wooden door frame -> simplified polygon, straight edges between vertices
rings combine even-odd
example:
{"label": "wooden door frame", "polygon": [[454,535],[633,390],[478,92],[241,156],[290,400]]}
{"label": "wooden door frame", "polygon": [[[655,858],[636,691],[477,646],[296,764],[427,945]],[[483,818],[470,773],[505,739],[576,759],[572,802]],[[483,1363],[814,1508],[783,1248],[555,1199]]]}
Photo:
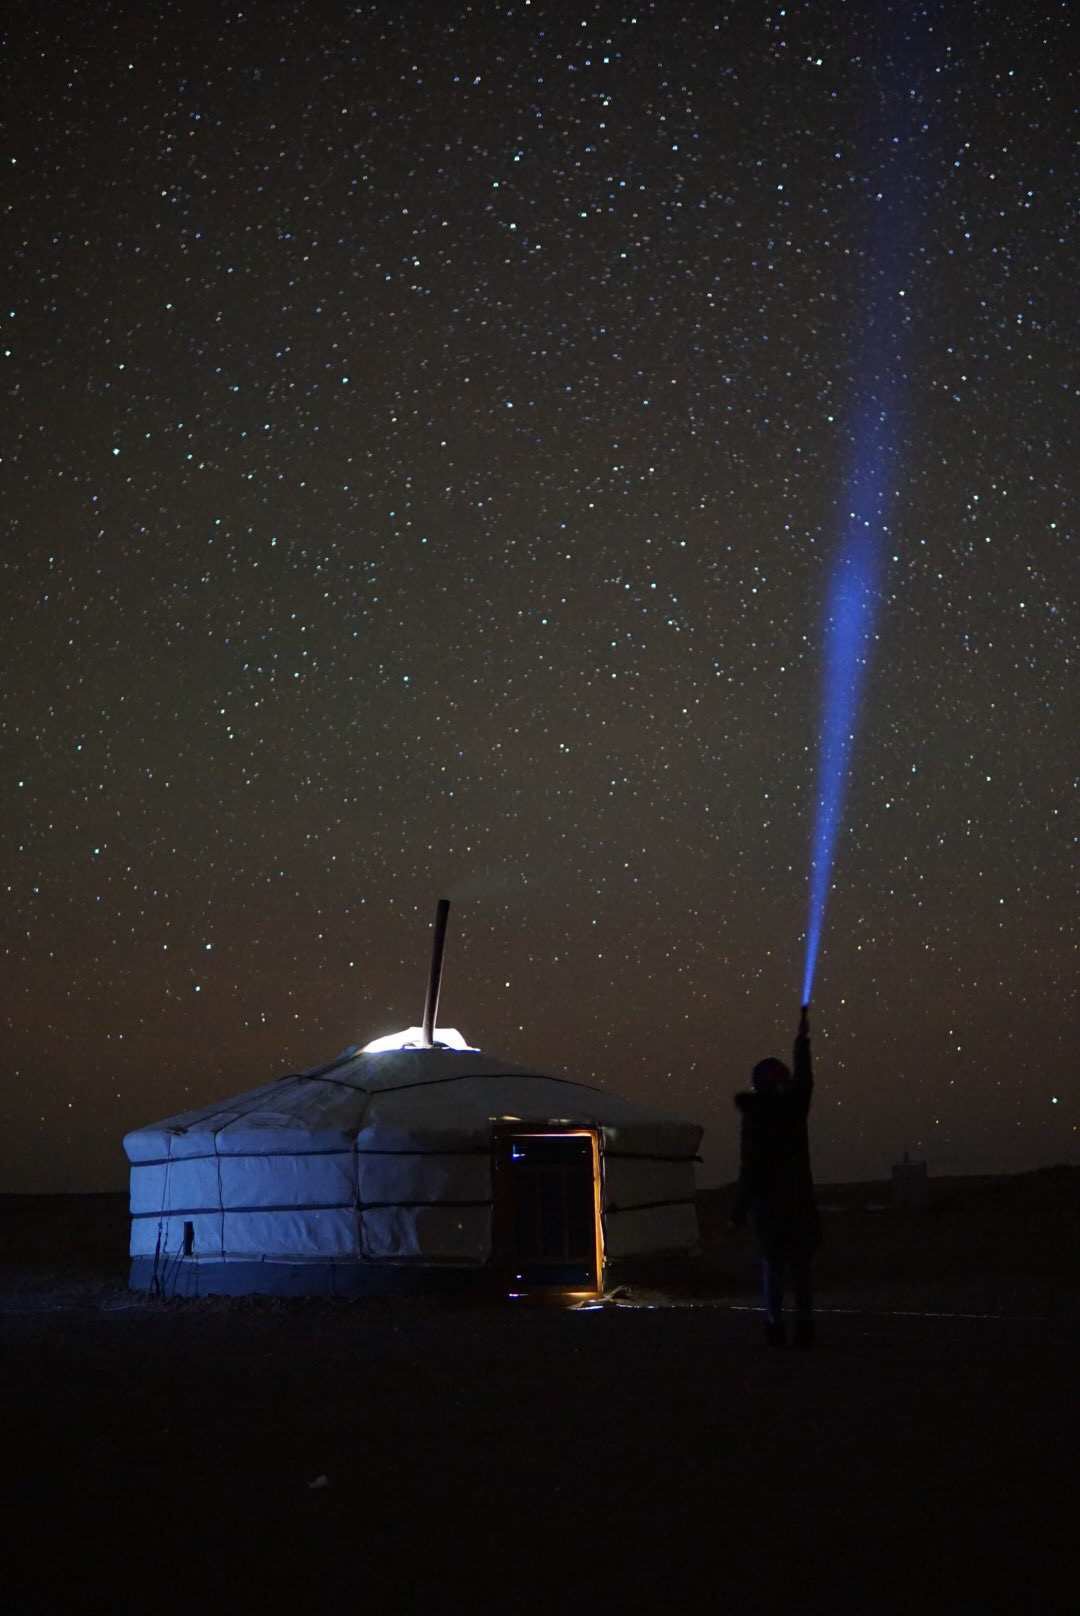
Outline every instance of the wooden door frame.
{"label": "wooden door frame", "polygon": [[[593,1297],[603,1293],[605,1254],[602,1185],[602,1132],[599,1125],[555,1124],[540,1121],[500,1119],[492,1122],[492,1254],[493,1270],[500,1290],[507,1294],[548,1294],[554,1297]],[[511,1140],[521,1138],[588,1137],[591,1141],[593,1194],[594,1264],[595,1284],[591,1287],[525,1286],[518,1292],[513,1292],[515,1259],[511,1198],[508,1192],[507,1173]]]}

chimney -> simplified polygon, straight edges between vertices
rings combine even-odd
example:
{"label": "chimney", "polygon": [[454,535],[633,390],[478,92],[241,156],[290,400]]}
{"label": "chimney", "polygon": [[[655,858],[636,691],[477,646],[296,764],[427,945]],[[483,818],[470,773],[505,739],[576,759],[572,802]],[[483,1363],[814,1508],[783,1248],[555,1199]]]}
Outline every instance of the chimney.
{"label": "chimney", "polygon": [[422,1046],[430,1049],[433,1045],[440,992],[446,930],[450,901],[444,897],[438,900],[435,916],[433,946],[426,1001],[424,1010]]}

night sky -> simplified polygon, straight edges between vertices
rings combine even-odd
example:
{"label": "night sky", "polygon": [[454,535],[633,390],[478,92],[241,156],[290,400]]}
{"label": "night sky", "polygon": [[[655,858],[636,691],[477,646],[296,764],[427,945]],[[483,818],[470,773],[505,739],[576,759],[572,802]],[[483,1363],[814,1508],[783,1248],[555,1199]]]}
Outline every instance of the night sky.
{"label": "night sky", "polygon": [[481,1046],[684,1114],[706,1125],[704,1182],[735,1174],[735,1091],[759,1056],[787,1051],[797,1018],[817,764],[824,604],[855,449],[868,311],[898,310],[877,355],[897,405],[886,564],[815,995],[815,1166],[822,1179],[883,1176],[906,1146],[938,1172],[1000,1171],[1080,1158],[1076,1073],[1077,721],[1075,92],[1064,4],[443,4],[185,4],[13,6],[5,47],[2,643],[4,1032],[0,1184],[25,1191],[121,1187],[125,1129],[247,1088],[420,1018],[436,897],[453,897],[441,1019]]}

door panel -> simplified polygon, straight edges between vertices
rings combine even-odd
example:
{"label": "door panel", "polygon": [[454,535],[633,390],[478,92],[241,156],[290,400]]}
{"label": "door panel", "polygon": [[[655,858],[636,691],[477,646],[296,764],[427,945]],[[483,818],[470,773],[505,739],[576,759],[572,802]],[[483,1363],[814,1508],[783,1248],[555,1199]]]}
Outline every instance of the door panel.
{"label": "door panel", "polygon": [[497,1143],[496,1201],[497,1223],[502,1227],[501,1254],[509,1286],[598,1289],[598,1247],[597,1142],[594,1133],[579,1130],[560,1132],[507,1132]]}

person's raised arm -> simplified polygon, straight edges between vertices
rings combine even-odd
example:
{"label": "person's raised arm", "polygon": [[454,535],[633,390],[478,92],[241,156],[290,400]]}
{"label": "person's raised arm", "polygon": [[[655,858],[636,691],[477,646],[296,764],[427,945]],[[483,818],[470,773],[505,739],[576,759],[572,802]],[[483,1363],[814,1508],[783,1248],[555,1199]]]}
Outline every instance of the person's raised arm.
{"label": "person's raised arm", "polygon": [[802,1005],[793,1052],[793,1086],[804,1093],[808,1105],[813,1087],[813,1080],[809,1023],[809,1005]]}

